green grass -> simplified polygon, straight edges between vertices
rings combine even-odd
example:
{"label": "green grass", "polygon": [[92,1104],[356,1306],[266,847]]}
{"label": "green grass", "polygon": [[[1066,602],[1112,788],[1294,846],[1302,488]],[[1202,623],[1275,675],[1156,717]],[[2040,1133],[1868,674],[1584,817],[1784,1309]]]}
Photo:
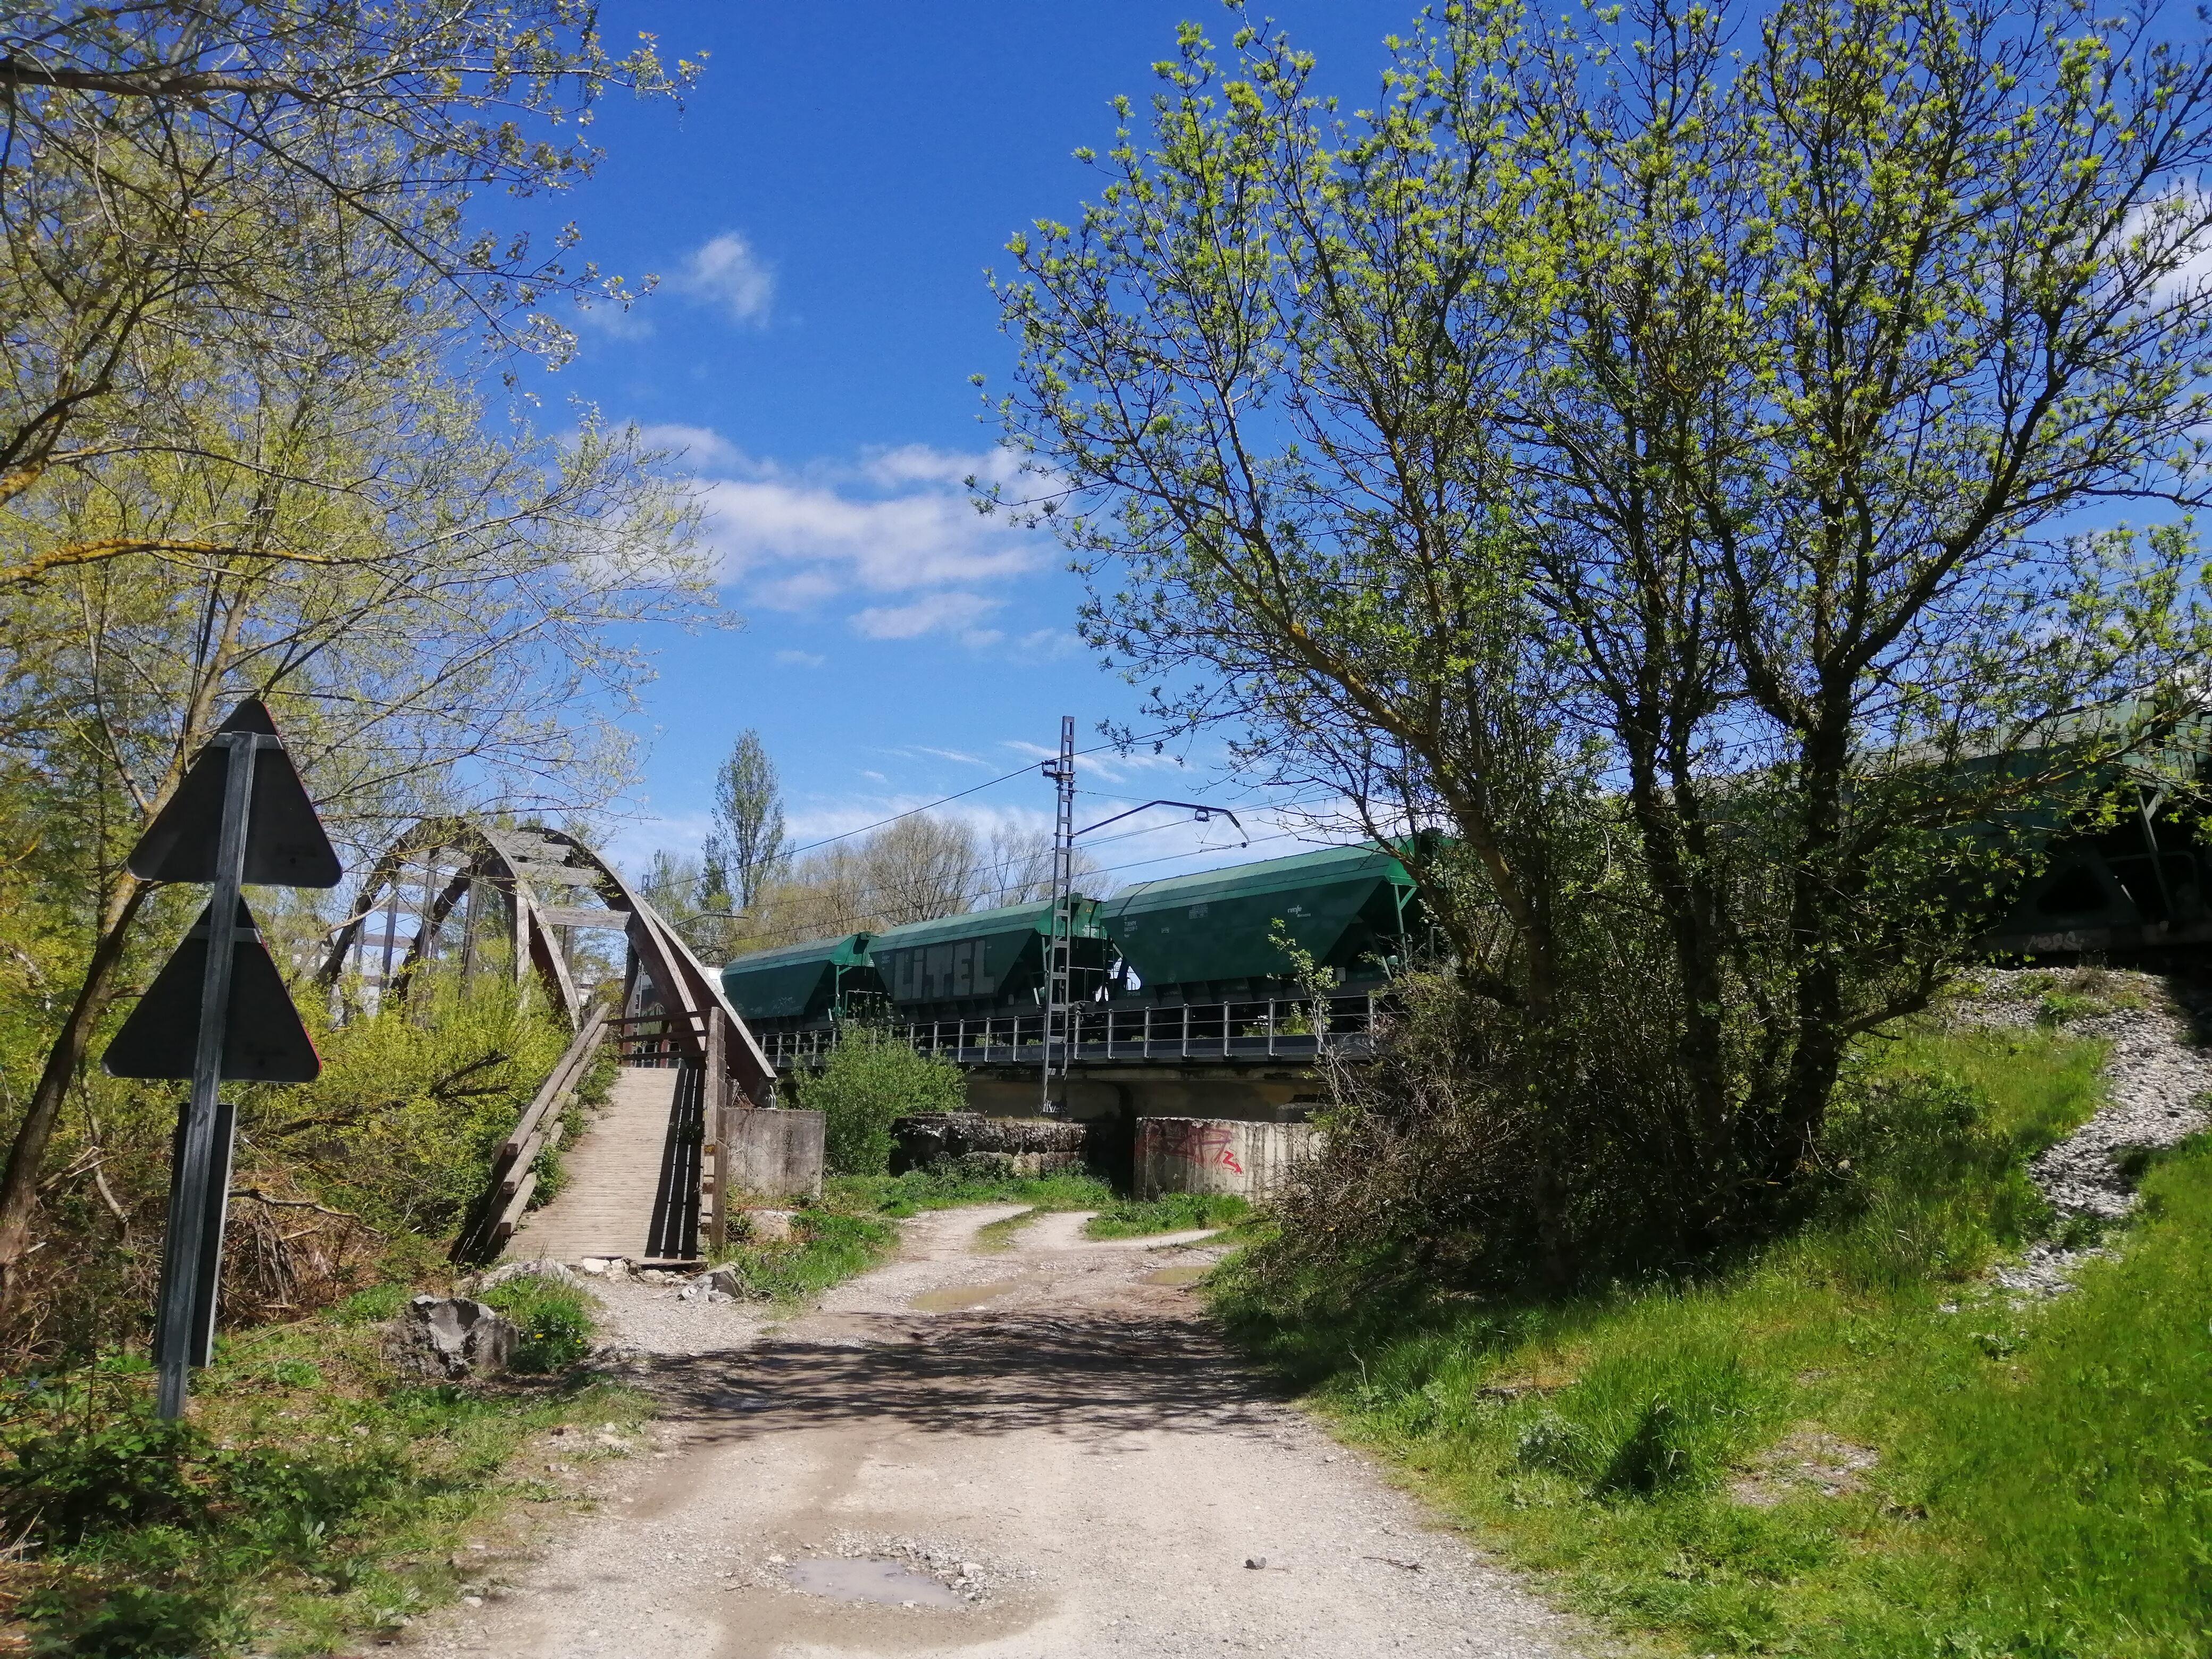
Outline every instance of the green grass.
{"label": "green grass", "polygon": [[1011,1249],[1018,1232],[1049,1212],[1048,1206],[1033,1206],[983,1225],[975,1235],[973,1248],[981,1252],[1002,1252]]}
{"label": "green grass", "polygon": [[[467,1386],[401,1384],[382,1360],[369,1304],[405,1297],[399,1286],[357,1297],[352,1314],[222,1340],[216,1364],[196,1376],[193,1414],[185,1425],[162,1425],[151,1417],[151,1374],[143,1359],[115,1358],[70,1372],[12,1380],[0,1393],[0,1521],[12,1540],[27,1530],[33,1550],[0,1567],[0,1614],[28,1623],[34,1652],[121,1659],[175,1655],[317,1655],[349,1645],[360,1633],[384,1632],[457,1594],[465,1575],[496,1563],[496,1549],[470,1553],[469,1543],[501,1539],[514,1504],[560,1501],[559,1487],[520,1472],[518,1455],[544,1434],[572,1425],[634,1425],[646,1412],[642,1397],[577,1373]],[[578,1437],[562,1441],[564,1458],[584,1460],[617,1454]]]}
{"label": "green grass", "polygon": [[1042,1211],[1098,1208],[1115,1201],[1110,1186],[1089,1172],[1065,1171],[1030,1178],[977,1174],[950,1166],[926,1170],[911,1170],[899,1176],[833,1177],[825,1183],[825,1200],[836,1206],[901,1218],[927,1210],[994,1202],[1021,1202]]}
{"label": "green grass", "polygon": [[521,1333],[510,1362],[514,1371],[534,1374],[556,1373],[579,1363],[589,1353],[592,1331],[591,1304],[585,1291],[556,1279],[526,1273],[485,1291],[482,1299],[515,1323]]}
{"label": "green grass", "polygon": [[898,1242],[895,1221],[925,1211],[995,1202],[1023,1202],[1031,1209],[981,1231],[993,1235],[983,1248],[1005,1248],[1013,1227],[1046,1211],[1089,1207],[1111,1201],[1110,1188],[1088,1174],[1057,1174],[1042,1177],[1003,1178],[947,1170],[908,1172],[899,1176],[833,1176],[825,1181],[822,1200],[793,1216],[793,1237],[787,1243],[735,1243],[714,1260],[736,1267],[757,1295],[793,1305],[866,1270],[888,1256]]}
{"label": "green grass", "polygon": [[1117,1199],[1101,1206],[1100,1212],[1085,1224],[1085,1236],[1103,1240],[1205,1228],[1227,1227],[1244,1220],[1252,1214],[1250,1203],[1240,1196],[1219,1194],[1170,1194],[1151,1200]]}
{"label": "green grass", "polygon": [[898,1243],[896,1227],[872,1215],[853,1213],[825,1205],[796,1212],[788,1241],[736,1241],[720,1252],[709,1252],[711,1261],[736,1268],[752,1295],[793,1306],[863,1272],[885,1258]]}
{"label": "green grass", "polygon": [[[1860,1149],[1820,1220],[1795,1237],[1705,1282],[1636,1288],[1561,1304],[1362,1306],[1329,1285],[1268,1281],[1253,1260],[1230,1267],[1218,1304],[1243,1338],[1305,1382],[1347,1436],[1377,1447],[1505,1558],[1539,1574],[1557,1597],[1666,1653],[1789,1653],[1819,1659],[2002,1655],[2021,1659],[2147,1659],[2212,1654],[2212,1146],[2185,1148],[2150,1169],[2144,1210],[2117,1259],[2086,1267],[2077,1291],[2048,1304],[2014,1309],[1976,1277],[1990,1260],[2048,1224],[2020,1164],[2094,1109],[2096,1047],[2047,1035],[1916,1036],[1881,1053],[1838,1137]],[[1809,1459],[1837,1491],[1802,1477]]]}

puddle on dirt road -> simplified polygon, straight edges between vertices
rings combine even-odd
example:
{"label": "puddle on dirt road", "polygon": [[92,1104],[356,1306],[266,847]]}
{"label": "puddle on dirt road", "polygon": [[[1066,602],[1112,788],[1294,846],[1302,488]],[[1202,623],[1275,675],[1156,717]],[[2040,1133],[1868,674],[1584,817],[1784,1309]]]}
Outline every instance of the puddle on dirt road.
{"label": "puddle on dirt road", "polygon": [[1143,1282],[1149,1285],[1166,1286],[1187,1286],[1201,1279],[1211,1270],[1210,1264],[1192,1264],[1166,1267],[1145,1276]]}
{"label": "puddle on dirt road", "polygon": [[915,1572],[896,1560],[884,1559],[827,1558],[799,1560],[788,1568],[789,1581],[799,1590],[839,1601],[961,1608],[966,1605],[959,1594],[937,1579]]}
{"label": "puddle on dirt road", "polygon": [[913,1298],[909,1306],[922,1312],[953,1312],[979,1306],[994,1300],[1017,1288],[1019,1280],[1009,1279],[978,1284],[949,1286],[925,1292]]}

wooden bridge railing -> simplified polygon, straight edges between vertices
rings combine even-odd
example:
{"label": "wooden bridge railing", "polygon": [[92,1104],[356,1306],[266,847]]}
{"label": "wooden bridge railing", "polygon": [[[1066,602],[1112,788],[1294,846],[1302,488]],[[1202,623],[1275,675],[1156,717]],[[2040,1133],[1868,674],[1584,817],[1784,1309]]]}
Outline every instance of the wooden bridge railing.
{"label": "wooden bridge railing", "polygon": [[519,1224],[538,1183],[534,1166],[542,1151],[559,1146],[562,1133],[562,1113],[580,1084],[611,1024],[605,1005],[593,1006],[542,1086],[494,1155],[489,1184],[453,1246],[452,1255],[456,1261],[481,1261],[496,1255]]}

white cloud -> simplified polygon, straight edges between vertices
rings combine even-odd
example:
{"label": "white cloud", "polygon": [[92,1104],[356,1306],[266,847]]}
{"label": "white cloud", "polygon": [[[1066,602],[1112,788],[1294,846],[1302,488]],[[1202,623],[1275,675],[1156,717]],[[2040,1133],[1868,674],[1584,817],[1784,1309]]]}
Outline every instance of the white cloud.
{"label": "white cloud", "polygon": [[731,472],[745,471],[750,465],[740,451],[713,429],[681,423],[656,423],[641,426],[639,435],[651,449],[665,453],[678,467],[694,472]]}
{"label": "white cloud", "polygon": [[913,444],[868,452],[858,470],[872,482],[888,488],[924,482],[963,486],[970,477],[983,483],[1007,483],[1020,474],[1019,457],[1003,447],[979,453],[944,451],[927,445]]}
{"label": "white cloud", "polygon": [[2172,268],[2149,287],[2145,297],[2150,306],[2164,306],[2200,295],[2212,281],[2212,196],[2185,184],[2134,210],[2122,224],[2121,240],[2132,261],[2171,263]]}
{"label": "white cloud", "polygon": [[865,637],[881,640],[903,640],[940,632],[957,633],[971,644],[994,644],[1001,635],[976,629],[973,625],[1000,607],[1005,601],[967,592],[933,592],[902,605],[870,607],[855,613],[851,619],[854,629]]}
{"label": "white cloud", "polygon": [[675,291],[723,307],[733,321],[742,324],[765,324],[773,301],[775,274],[743,235],[732,230],[716,235],[692,252],[668,285]]}
{"label": "white cloud", "polygon": [[779,665],[813,669],[823,666],[827,658],[821,654],[794,649],[783,649],[775,653],[773,660]]}
{"label": "white cloud", "polygon": [[1044,629],[1024,634],[1017,642],[1021,655],[1029,661],[1047,661],[1061,659],[1079,653],[1083,648],[1081,641],[1076,635],[1063,629]]}
{"label": "white cloud", "polygon": [[1014,463],[1002,450],[963,454],[914,446],[873,453],[854,462],[791,468],[750,457],[709,428],[667,424],[646,429],[652,443],[683,454],[683,464],[696,475],[706,536],[720,554],[722,580],[736,586],[743,606],[800,612],[849,604],[848,620],[858,633],[872,639],[910,639],[945,633],[975,647],[996,644],[1004,635],[980,624],[1007,603],[1008,585],[1048,566],[1056,554],[1048,537],[975,511],[963,479],[1005,473]]}

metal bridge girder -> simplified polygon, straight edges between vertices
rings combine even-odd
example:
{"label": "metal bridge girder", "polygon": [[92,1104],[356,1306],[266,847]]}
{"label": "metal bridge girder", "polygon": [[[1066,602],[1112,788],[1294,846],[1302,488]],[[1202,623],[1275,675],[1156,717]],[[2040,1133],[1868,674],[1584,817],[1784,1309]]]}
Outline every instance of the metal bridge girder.
{"label": "metal bridge girder", "polygon": [[565,891],[551,904],[538,894],[540,884],[589,890],[599,899],[607,927],[619,927],[669,1019],[674,1038],[686,1060],[702,1065],[707,1058],[707,1015],[718,1009],[726,1023],[722,1059],[725,1072],[757,1105],[769,1103],[775,1070],[711,973],[675,931],[593,848],[562,830],[489,824],[463,815],[422,819],[401,835],[372,866],[359,889],[352,912],[337,927],[316,980],[325,986],[337,984],[368,921],[382,903],[389,915],[399,907],[399,886],[410,866],[452,850],[461,866],[427,902],[416,902],[416,935],[387,990],[402,999],[455,908],[478,883],[489,884],[507,902],[513,971],[519,984],[535,973],[574,1030],[579,1028],[586,1011],[556,927],[574,925],[580,908]]}

